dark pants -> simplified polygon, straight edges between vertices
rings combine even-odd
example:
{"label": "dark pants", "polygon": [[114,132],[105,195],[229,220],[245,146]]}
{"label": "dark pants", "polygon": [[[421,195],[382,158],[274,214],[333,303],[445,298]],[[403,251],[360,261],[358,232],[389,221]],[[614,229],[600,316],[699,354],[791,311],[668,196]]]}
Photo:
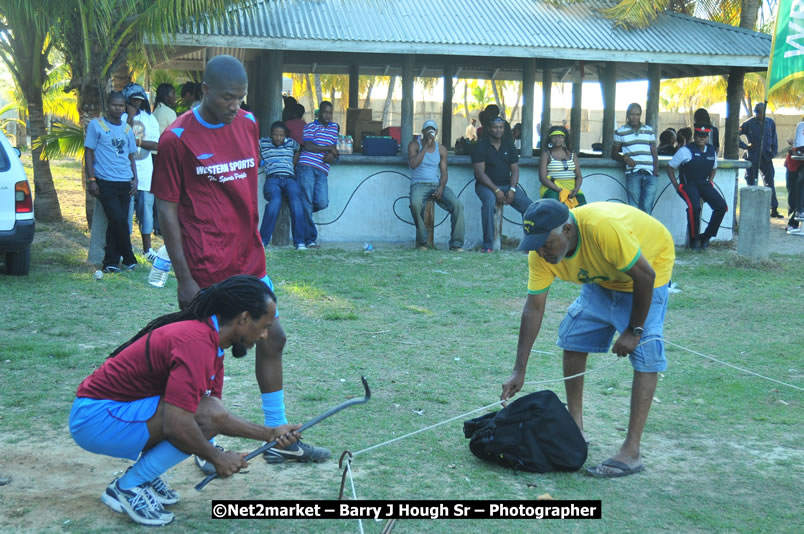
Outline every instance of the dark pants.
{"label": "dark pants", "polygon": [[283,193],[287,200],[290,212],[293,241],[296,246],[305,244],[305,218],[302,203],[302,192],[298,183],[293,176],[268,176],[265,181],[263,192],[264,197],[267,201],[260,229],[260,235],[264,246],[268,245],[270,241],[282,203]]}
{"label": "dark pants", "polygon": [[765,186],[770,188],[772,193],[771,202],[771,209],[775,212],[778,208],[778,202],[775,190],[774,180],[775,174],[775,170],[773,166],[773,162],[771,158],[763,155],[760,163],[758,166],[758,156],[753,156],[748,157],[752,167],[746,169],[745,180],[749,186],[753,186],[757,183],[758,173],[761,172],[763,180]]}
{"label": "dark pants", "polygon": [[131,202],[131,181],[116,182],[98,179],[99,193],[99,199],[103,207],[108,223],[107,227],[105,253],[102,266],[118,266],[121,257],[124,265],[137,264],[131,245],[128,219],[129,209]]}
{"label": "dark pants", "polygon": [[788,192],[788,200],[790,215],[789,225],[795,228],[799,226],[798,221],[795,219],[797,212],[804,212],[804,165],[796,171],[792,172],[789,169],[786,174],[786,185]]}
{"label": "dark pants", "polygon": [[[727,209],[727,205],[724,199],[716,190],[710,181],[708,180],[702,182],[684,183],[679,194],[687,207],[689,235],[691,244],[696,239],[711,238],[716,236]],[[701,198],[712,208],[712,214],[706,232],[700,233]]]}
{"label": "dark pants", "polygon": [[[475,186],[475,190],[477,195],[481,201],[481,221],[483,233],[483,241],[482,248],[492,249],[494,236],[494,216],[496,205],[496,196],[493,190],[483,185],[476,181]],[[511,206],[523,215],[532,202],[521,188],[518,186]],[[507,193],[510,188],[508,185],[498,185],[503,193]]]}

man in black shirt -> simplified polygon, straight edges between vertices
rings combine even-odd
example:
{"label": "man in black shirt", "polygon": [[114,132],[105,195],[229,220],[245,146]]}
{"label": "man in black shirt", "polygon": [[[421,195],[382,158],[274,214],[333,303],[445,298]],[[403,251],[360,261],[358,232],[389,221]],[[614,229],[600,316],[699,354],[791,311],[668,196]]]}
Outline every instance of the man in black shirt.
{"label": "man in black shirt", "polygon": [[523,215],[531,202],[526,193],[517,187],[519,178],[518,155],[512,141],[503,139],[504,129],[504,120],[500,117],[495,117],[488,126],[488,135],[480,139],[472,156],[472,161],[476,179],[475,190],[482,203],[481,214],[483,237],[482,252],[491,254],[494,235],[494,213],[496,204],[502,209],[507,203]]}

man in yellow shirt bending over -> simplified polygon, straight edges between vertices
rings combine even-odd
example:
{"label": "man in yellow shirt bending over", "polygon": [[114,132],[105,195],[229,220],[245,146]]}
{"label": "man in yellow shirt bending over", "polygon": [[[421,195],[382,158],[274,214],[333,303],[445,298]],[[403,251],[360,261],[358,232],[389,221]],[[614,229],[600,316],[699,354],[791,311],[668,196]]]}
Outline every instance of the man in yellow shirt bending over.
{"label": "man in yellow shirt bending over", "polygon": [[[628,434],[618,453],[598,465],[587,469],[588,475],[604,478],[626,476],[644,470],[640,450],[641,437],[657,384],[657,373],[665,370],[667,365],[662,337],[669,283],[675,256],[674,245],[670,233],[659,221],[636,208],[618,203],[596,202],[570,210],[555,199],[542,199],[531,204],[524,216],[524,237],[518,249],[529,252],[528,296],[522,314],[515,365],[511,378],[503,384],[502,400],[510,398],[522,389],[529,355],[542,323],[548,291],[555,278],[582,284],[581,292],[560,324],[557,343],[563,350],[563,369],[565,377],[585,372],[588,352],[607,353],[616,332],[620,334],[610,351],[621,357],[628,355],[634,369]],[[582,401],[584,380],[582,376],[565,382],[569,412],[583,433]]]}

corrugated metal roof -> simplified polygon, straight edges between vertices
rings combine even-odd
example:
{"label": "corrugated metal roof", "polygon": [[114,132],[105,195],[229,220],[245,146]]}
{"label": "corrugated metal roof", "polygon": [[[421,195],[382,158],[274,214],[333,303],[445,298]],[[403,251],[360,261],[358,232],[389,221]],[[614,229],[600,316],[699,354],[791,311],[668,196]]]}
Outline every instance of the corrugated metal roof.
{"label": "corrugated metal roof", "polygon": [[258,2],[253,13],[240,10],[237,22],[177,36],[177,44],[310,51],[396,53],[505,57],[532,57],[595,61],[677,63],[755,67],[767,65],[772,39],[768,35],[677,14],[662,14],[648,28],[636,30],[619,29],[599,12],[614,2],[603,0],[592,0],[560,6],[534,0],[271,0]]}

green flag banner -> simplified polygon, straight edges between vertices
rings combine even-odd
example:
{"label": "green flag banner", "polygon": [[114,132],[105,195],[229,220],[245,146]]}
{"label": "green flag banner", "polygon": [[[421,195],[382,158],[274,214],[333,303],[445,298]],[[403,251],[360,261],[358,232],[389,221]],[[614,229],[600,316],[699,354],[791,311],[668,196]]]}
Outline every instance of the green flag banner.
{"label": "green flag banner", "polygon": [[779,0],[776,22],[774,30],[770,60],[768,68],[766,100],[768,95],[786,83],[794,79],[804,77],[804,0]]}

